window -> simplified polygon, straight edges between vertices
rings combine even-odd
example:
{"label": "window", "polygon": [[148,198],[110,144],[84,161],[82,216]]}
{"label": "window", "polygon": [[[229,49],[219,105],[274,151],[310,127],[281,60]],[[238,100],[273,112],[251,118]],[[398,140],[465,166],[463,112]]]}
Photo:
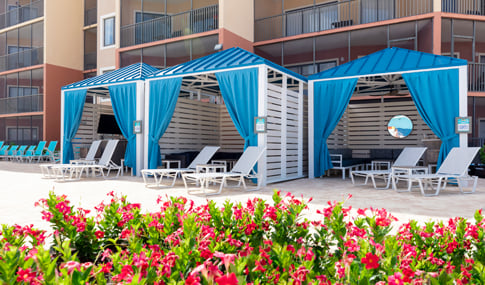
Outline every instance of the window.
{"label": "window", "polygon": [[36,87],[23,87],[19,86],[13,87],[9,86],[8,89],[9,89],[8,96],[9,97],[19,97],[33,95],[38,94],[38,88]]}
{"label": "window", "polygon": [[115,17],[111,17],[103,19],[103,26],[104,24],[103,31],[103,42],[105,47],[114,45],[115,43]]}
{"label": "window", "polygon": [[135,44],[138,44],[160,40],[170,37],[171,29],[171,21],[170,17],[165,17],[166,15],[162,13],[135,12],[135,22],[140,25],[136,25],[135,32]]}
{"label": "window", "polygon": [[322,61],[316,63],[316,70],[314,73],[313,69],[313,63],[297,65],[286,67],[290,70],[300,74],[304,76],[308,76],[313,74],[318,73],[323,71],[334,67],[338,65],[338,61],[339,60],[335,59],[334,60]]}

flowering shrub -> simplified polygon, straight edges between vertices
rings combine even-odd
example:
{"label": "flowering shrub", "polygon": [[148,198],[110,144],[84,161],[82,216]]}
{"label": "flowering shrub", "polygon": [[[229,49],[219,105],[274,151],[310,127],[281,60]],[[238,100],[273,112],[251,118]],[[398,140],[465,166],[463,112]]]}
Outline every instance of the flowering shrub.
{"label": "flowering shrub", "polygon": [[43,219],[49,221],[53,228],[52,246],[46,250],[46,231],[36,230],[33,226],[3,225],[0,234],[0,283],[7,284],[403,284],[485,284],[485,270],[484,221],[480,210],[475,213],[475,224],[461,218],[451,219],[447,222],[431,222],[421,225],[414,221],[403,224],[394,235],[390,233],[396,219],[383,209],[358,209],[355,218],[349,215],[351,208],[344,206],[344,202],[329,202],[327,207],[316,212],[322,218],[311,222],[301,215],[310,200],[298,199],[289,193],[283,197],[276,190],[271,204],[259,199],[249,199],[245,204],[226,201],[221,209],[212,200],[199,207],[185,198],[159,198],[160,212],[142,214],[139,204],[129,203],[125,197],[109,193],[110,203],[97,205],[94,212],[71,206],[66,196],[57,196],[51,192],[48,198],[40,200],[36,205],[42,208]]}

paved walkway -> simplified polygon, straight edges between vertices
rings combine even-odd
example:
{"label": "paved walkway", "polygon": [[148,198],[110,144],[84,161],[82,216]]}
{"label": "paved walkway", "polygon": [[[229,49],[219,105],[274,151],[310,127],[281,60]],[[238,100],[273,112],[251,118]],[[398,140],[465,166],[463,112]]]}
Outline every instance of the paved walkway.
{"label": "paved walkway", "polygon": [[[419,192],[405,193],[397,193],[391,190],[375,190],[369,186],[353,186],[349,179],[343,180],[339,177],[327,177],[318,179],[302,179],[269,185],[260,191],[252,192],[245,192],[238,189],[224,189],[221,195],[208,197],[221,205],[227,198],[233,201],[245,201],[251,197],[258,197],[270,201],[273,189],[292,192],[296,196],[307,198],[313,197],[310,207],[311,212],[317,209],[323,209],[329,200],[343,201],[349,194],[353,196],[346,204],[356,208],[385,208],[392,213],[402,222],[410,218],[423,222],[432,219],[447,219],[451,217],[460,216],[471,218],[476,210],[485,207],[485,179],[480,179],[476,194],[462,195],[455,186],[444,191],[437,197],[422,197]],[[115,180],[93,179],[85,179],[74,182],[55,182],[51,180],[42,178],[38,165],[0,161],[0,224],[33,224],[40,229],[49,229],[48,224],[41,220],[40,209],[33,206],[38,199],[47,197],[49,191],[53,190],[58,194],[66,194],[73,205],[82,207],[91,210],[102,201],[108,201],[106,194],[111,191],[127,195],[129,201],[141,203],[143,211],[156,211],[158,207],[156,201],[159,195],[185,196],[199,204],[204,203],[208,198],[202,195],[187,195],[182,182],[178,182],[176,187],[168,189],[151,189],[145,188],[142,179],[137,177],[125,176]],[[307,218],[314,219],[319,218],[316,214],[308,214]]]}

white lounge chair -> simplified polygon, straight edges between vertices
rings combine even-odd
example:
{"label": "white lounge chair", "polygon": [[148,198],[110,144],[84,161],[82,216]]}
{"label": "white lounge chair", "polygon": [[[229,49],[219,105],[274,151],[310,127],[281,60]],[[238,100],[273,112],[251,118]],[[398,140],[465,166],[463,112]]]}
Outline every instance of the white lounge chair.
{"label": "white lounge chair", "polygon": [[[468,168],[479,150],[479,147],[453,148],[442,163],[440,167],[435,174],[396,175],[392,176],[393,184],[395,184],[397,179],[404,179],[409,181],[409,183],[417,182],[418,183],[423,196],[435,196],[439,194],[440,190],[445,189],[445,188],[450,179],[457,184],[461,193],[465,194],[474,193],[476,189],[478,177],[472,177],[468,175]],[[467,192],[462,189],[466,186],[465,181],[472,181],[472,190]],[[435,192],[430,193],[426,192],[429,188]]]}
{"label": "white lounge chair", "polygon": [[[76,160],[70,160],[70,164],[91,164],[95,163],[95,156],[99,147],[101,143],[101,140],[97,140],[92,142],[85,158],[80,159]],[[44,178],[54,178],[55,174],[52,170],[53,165],[54,166],[60,166],[60,164],[51,163],[47,164],[41,164],[40,166],[42,174]]]}
{"label": "white lounge chair", "polygon": [[98,171],[101,176],[106,179],[109,174],[112,170],[117,170],[116,178],[118,177],[121,171],[121,166],[115,164],[111,159],[119,141],[120,140],[109,140],[107,143],[102,155],[100,159],[97,163],[87,164],[64,164],[54,165],[50,168],[54,174],[54,179],[63,181],[70,180],[79,180],[84,172],[87,174],[91,172],[94,177]]}
{"label": "white lounge chair", "polygon": [[[393,170],[389,169],[384,170],[357,170],[350,173],[352,184],[357,185],[366,185],[369,178],[372,180],[373,185],[375,189],[380,190],[388,189],[391,181],[390,176]],[[394,163],[392,167],[401,167],[405,166],[408,167],[415,166],[426,150],[426,147],[405,147],[402,151]],[[354,176],[366,177],[363,184],[355,184]],[[375,179],[377,178],[383,179],[386,184],[384,187],[377,187]]]}
{"label": "white lounge chair", "polygon": [[[187,168],[179,168],[157,169],[145,169],[141,170],[141,171],[146,187],[172,187],[175,183],[178,176],[182,173],[195,172],[197,165],[207,164],[214,154],[219,150],[220,146],[205,146],[194,159],[191,163]],[[166,185],[162,184],[164,177],[172,179],[170,184]]]}
{"label": "white lounge chair", "polygon": [[[188,183],[193,183],[196,185],[200,185],[197,190],[202,190],[205,195],[212,195],[219,194],[224,186],[227,186],[227,181],[231,180],[239,182],[235,187],[240,187],[242,185],[246,191],[255,191],[260,189],[258,180],[257,188],[251,189],[247,189],[245,179],[258,178],[258,174],[253,169],[259,159],[266,149],[261,149],[254,146],[252,147],[247,147],[230,172],[220,172],[198,173],[186,173],[182,174],[185,187],[189,192]],[[216,192],[208,193],[206,191],[211,183],[220,183],[220,187]]]}

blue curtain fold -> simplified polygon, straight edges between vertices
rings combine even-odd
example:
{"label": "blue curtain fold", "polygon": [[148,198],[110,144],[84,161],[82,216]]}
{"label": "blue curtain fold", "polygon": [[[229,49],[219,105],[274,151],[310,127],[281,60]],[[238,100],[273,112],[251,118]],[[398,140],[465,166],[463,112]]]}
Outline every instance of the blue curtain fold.
{"label": "blue curtain fold", "polygon": [[437,166],[439,168],[441,164],[453,147],[459,147],[459,135],[455,133],[455,117],[459,117],[459,73],[458,69],[450,69],[448,70],[443,70],[402,74],[402,75],[409,90],[420,115],[433,132],[442,140]]}
{"label": "blue curtain fold", "polygon": [[83,90],[65,91],[64,94],[64,112],[63,139],[63,144],[62,163],[69,163],[70,160],[74,159],[74,154],[72,145],[72,141],[79,127],[81,120],[84,106],[86,98],[87,89],[81,89]]}
{"label": "blue curtain fold", "polygon": [[249,146],[258,146],[257,135],[254,131],[254,119],[258,113],[258,69],[256,68],[247,69],[223,72],[219,72],[215,74],[228,112],[237,130],[245,142],[244,149],[245,149]]}
{"label": "blue curtain fold", "polygon": [[330,155],[327,144],[327,139],[337,125],[345,111],[356,86],[358,78],[335,80],[314,82],[314,176],[318,177],[324,174],[326,170],[333,168]]}
{"label": "blue curtain fold", "polygon": [[171,121],[176,105],[182,82],[182,77],[177,78],[165,79],[150,82],[149,105],[149,131],[148,138],[149,136],[148,149],[148,169],[156,169],[161,163],[160,147],[159,147],[158,142],[165,132]]}
{"label": "blue curtain fold", "polygon": [[124,158],[125,160],[124,165],[136,170],[136,134],[133,133],[133,123],[136,119],[136,98],[137,96],[136,83],[130,83],[119,85],[109,86],[109,92],[115,117],[119,127],[123,135],[127,140],[127,145]]}

